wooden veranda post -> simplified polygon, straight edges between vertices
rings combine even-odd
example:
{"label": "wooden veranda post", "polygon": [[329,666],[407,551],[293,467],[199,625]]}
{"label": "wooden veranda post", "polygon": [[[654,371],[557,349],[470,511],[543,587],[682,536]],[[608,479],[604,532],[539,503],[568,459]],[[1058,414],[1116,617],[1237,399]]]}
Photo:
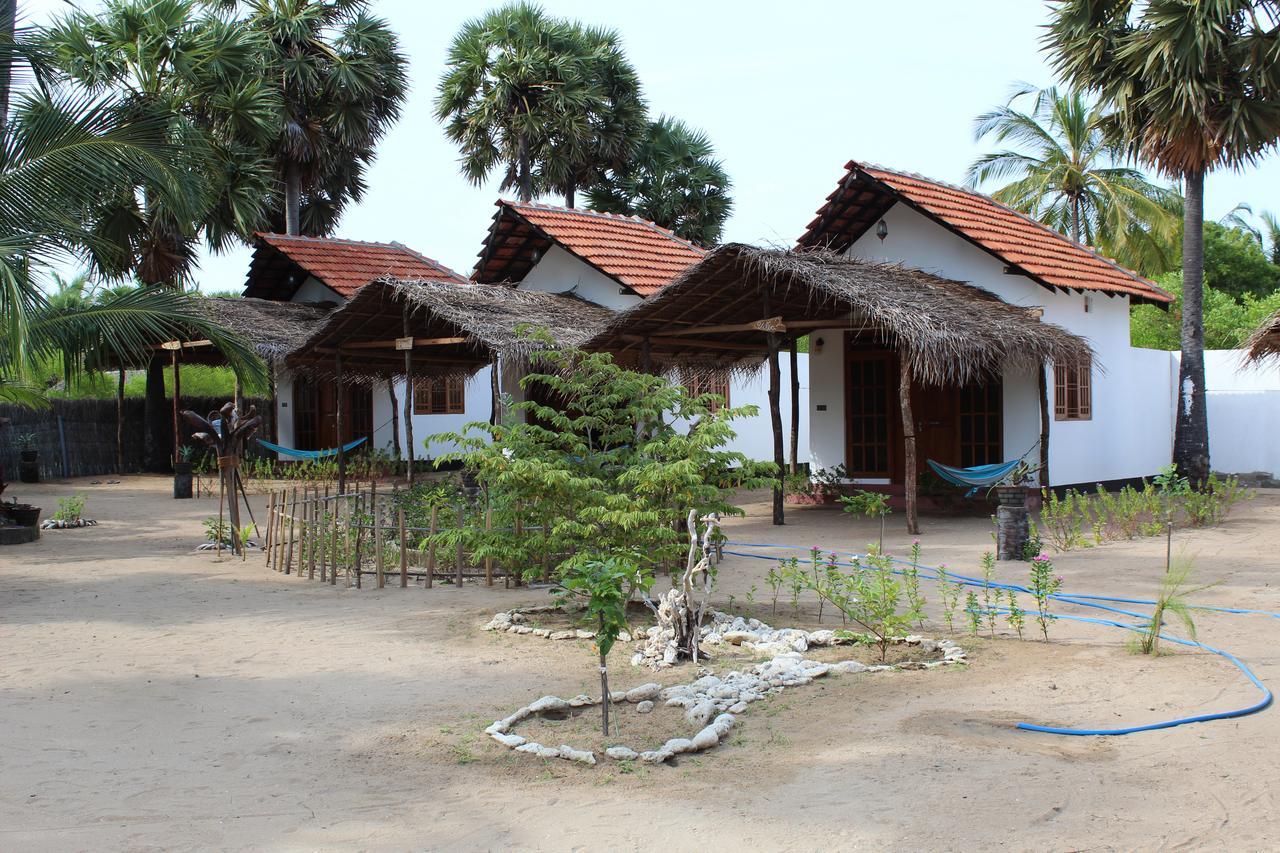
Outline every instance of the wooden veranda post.
{"label": "wooden veranda post", "polygon": [[400,412],[398,396],[395,390],[393,377],[387,380],[387,386],[392,415],[390,419],[393,431],[392,444],[397,461],[401,453],[400,435]]}
{"label": "wooden veranda post", "polygon": [[792,475],[798,472],[799,427],[800,412],[799,407],[798,345],[798,339],[792,338],[789,345],[790,377],[790,452],[789,471]]}
{"label": "wooden veranda post", "polygon": [[335,392],[336,402],[335,406],[338,462],[338,494],[344,494],[346,490],[346,455],[344,445],[344,425],[343,421],[345,389],[343,379],[343,363],[341,349],[335,354],[336,366],[336,388]]}
{"label": "wooden veranda post", "polygon": [[777,468],[776,481],[773,488],[773,525],[781,525],[785,524],[783,507],[785,467],[783,427],[780,409],[780,384],[779,343],[777,334],[768,333],[769,386],[768,395],[773,437],[774,462]]}
{"label": "wooden veranda post", "polygon": [[[412,347],[404,349],[404,367],[406,387],[404,397],[404,414],[405,440],[407,464],[407,483],[412,486],[414,479],[414,445],[412,424],[414,409],[414,382],[412,370]],[[402,331],[405,338],[411,338],[408,304],[406,300],[402,314]]]}
{"label": "wooden veranda post", "polygon": [[174,440],[173,463],[179,462],[182,443],[181,418],[180,412],[181,408],[180,404],[181,390],[180,379],[179,354],[180,342],[178,348],[172,349],[173,399],[173,432]]}
{"label": "wooden veranda post", "polygon": [[490,425],[497,425],[501,420],[501,404],[499,368],[499,360],[496,354],[491,357],[491,410]]}
{"label": "wooden veranda post", "polygon": [[117,430],[116,445],[117,475],[124,475],[124,406],[126,371],[123,365],[120,366],[118,375],[116,424]]}
{"label": "wooden veranda post", "polygon": [[904,487],[906,507],[907,532],[913,535],[919,533],[918,519],[917,492],[918,486],[915,425],[911,405],[912,367],[909,354],[904,351],[900,353],[900,367],[899,396],[904,442]]}
{"label": "wooden veranda post", "polygon": [[1041,365],[1039,372],[1040,432],[1039,464],[1040,468],[1038,481],[1042,487],[1048,488],[1050,483],[1049,474],[1049,458],[1050,416],[1047,385],[1047,373],[1051,365]]}

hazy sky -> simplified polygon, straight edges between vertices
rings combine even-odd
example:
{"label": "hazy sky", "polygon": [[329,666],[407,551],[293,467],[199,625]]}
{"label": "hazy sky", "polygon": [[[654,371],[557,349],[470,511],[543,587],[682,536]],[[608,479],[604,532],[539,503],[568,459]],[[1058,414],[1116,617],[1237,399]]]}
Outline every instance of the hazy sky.
{"label": "hazy sky", "polygon": [[[788,245],[797,238],[853,157],[959,184],[969,161],[986,148],[972,140],[972,117],[1004,100],[1015,80],[1044,85],[1053,81],[1038,42],[1046,13],[1040,0],[876,0],[750,2],[648,0],[642,3],[547,0],[548,12],[618,29],[644,86],[651,113],[670,113],[709,133],[734,182],[735,211],[724,236],[730,240]],[[382,143],[364,201],[346,214],[338,235],[358,239],[402,242],[464,273],[470,273],[498,196],[496,181],[474,187],[457,172],[457,152],[432,114],[435,92],[450,40],[462,23],[499,3],[374,0],[373,7],[397,29],[410,62],[412,89],[401,120]],[[1211,175],[1207,182],[1206,216],[1217,219],[1241,201],[1280,213],[1280,157],[1243,172]],[[249,254],[247,249],[204,258],[198,278],[203,290],[241,288]],[[20,16],[37,23],[68,4],[54,0],[19,0]]]}

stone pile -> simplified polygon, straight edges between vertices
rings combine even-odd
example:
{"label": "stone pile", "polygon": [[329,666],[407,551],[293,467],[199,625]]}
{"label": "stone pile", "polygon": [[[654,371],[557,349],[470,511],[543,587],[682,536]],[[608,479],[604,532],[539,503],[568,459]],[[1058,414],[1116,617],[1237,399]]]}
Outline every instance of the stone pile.
{"label": "stone pile", "polygon": [[55,519],[47,519],[40,524],[41,529],[72,529],[95,526],[99,523],[94,519],[78,518],[73,520]]}
{"label": "stone pile", "polygon": [[[527,635],[552,640],[595,639],[595,632],[582,629],[571,629],[553,630],[531,625],[530,614],[558,611],[558,607],[553,605],[517,609],[498,613],[481,629],[487,631],[495,631],[521,635]],[[619,642],[631,642],[632,636],[624,630],[619,637]]]}

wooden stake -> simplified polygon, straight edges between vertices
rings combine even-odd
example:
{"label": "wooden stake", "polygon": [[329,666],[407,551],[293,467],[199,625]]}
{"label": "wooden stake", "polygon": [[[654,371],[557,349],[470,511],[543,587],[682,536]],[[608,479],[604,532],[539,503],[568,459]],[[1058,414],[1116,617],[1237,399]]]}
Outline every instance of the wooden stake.
{"label": "wooden stake", "polygon": [[463,544],[461,538],[461,533],[464,528],[465,522],[465,511],[462,503],[458,502],[456,512],[457,520],[457,529],[459,533],[459,537],[456,543],[455,554],[455,584],[457,589],[462,589],[463,585],[463,561],[464,557]]}
{"label": "wooden stake", "polygon": [[328,562],[331,556],[328,546],[328,526],[327,522],[329,507],[329,487],[327,484],[324,489],[324,499],[320,511],[318,535],[320,542],[320,575],[319,579],[322,583],[326,582]]}
{"label": "wooden stake", "polygon": [[899,394],[904,442],[904,487],[906,506],[907,533],[914,535],[919,533],[917,498],[917,470],[915,426],[911,406],[912,369],[909,354],[904,351],[900,353],[900,373]]}
{"label": "wooden stake", "polygon": [[426,587],[430,589],[433,585],[433,579],[436,568],[437,550],[437,544],[434,538],[438,531],[438,516],[439,510],[438,506],[433,506],[431,513],[429,532],[430,537],[428,547]]}
{"label": "wooden stake", "polygon": [[355,539],[353,553],[353,568],[355,575],[356,589],[362,588],[361,563],[361,549],[363,534],[363,525],[362,521],[364,496],[362,492],[357,492],[355,497],[354,512],[348,517],[355,526]]}
{"label": "wooden stake", "polygon": [[403,508],[397,511],[397,529],[399,545],[400,571],[400,584],[401,588],[407,588],[408,584],[408,557],[405,526],[405,517]]}
{"label": "wooden stake", "polygon": [[310,504],[310,523],[309,528],[310,536],[308,579],[314,581],[316,574],[317,556],[316,552],[321,542],[321,512],[322,506],[319,501],[319,486],[314,489]]}
{"label": "wooden stake", "polygon": [[284,572],[286,575],[291,573],[293,560],[297,502],[297,490],[295,486],[290,491],[289,526],[287,549],[284,564]]}
{"label": "wooden stake", "polygon": [[329,585],[336,585],[339,558],[338,554],[339,532],[339,514],[342,501],[339,497],[335,496],[333,503],[331,544],[329,570]]}
{"label": "wooden stake", "polygon": [[336,386],[335,390],[336,398],[335,413],[336,419],[338,469],[338,490],[340,494],[345,492],[346,480],[346,463],[344,421],[344,404],[345,388],[343,380],[343,361],[340,349],[335,356],[336,362]]}
{"label": "wooden stake", "polygon": [[374,528],[374,545],[376,553],[376,585],[378,589],[385,588],[385,566],[383,530],[382,520],[378,511],[376,500],[374,498],[372,517]]}
{"label": "wooden stake", "polygon": [[264,546],[264,551],[265,565],[271,566],[271,549],[274,531],[274,520],[276,504],[276,493],[274,489],[271,489],[269,495],[269,507],[267,517],[267,528]]}
{"label": "wooden stake", "polygon": [[124,459],[124,406],[126,373],[125,368],[121,365],[118,375],[117,400],[117,436],[116,443],[117,475],[123,475],[125,466]]}

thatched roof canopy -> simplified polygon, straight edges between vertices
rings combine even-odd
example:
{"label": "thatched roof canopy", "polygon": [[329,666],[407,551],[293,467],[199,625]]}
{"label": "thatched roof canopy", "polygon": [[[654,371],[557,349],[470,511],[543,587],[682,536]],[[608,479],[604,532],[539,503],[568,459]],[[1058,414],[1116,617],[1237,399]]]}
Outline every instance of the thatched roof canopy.
{"label": "thatched roof canopy", "polygon": [[1250,337],[1246,345],[1247,353],[1247,359],[1251,361],[1258,361],[1269,357],[1280,356],[1280,310],[1266,319]]}
{"label": "thatched roof canopy", "polygon": [[898,265],[865,262],[824,251],[794,251],[756,248],[739,243],[719,247],[652,298],[621,313],[587,344],[587,348],[615,352],[623,362],[635,363],[647,338],[653,367],[723,369],[756,365],[768,354],[767,333],[771,331],[790,339],[820,328],[855,329],[911,356],[915,376],[924,384],[961,383],[984,376],[997,375],[1007,366],[1034,368],[1048,361],[1076,361],[1093,356],[1088,343],[1058,326],[1041,322],[1036,310],[1016,307],[979,288]]}
{"label": "thatched roof canopy", "polygon": [[[503,285],[461,284],[431,280],[403,280],[387,277],[368,283],[326,320],[288,360],[289,366],[315,373],[332,373],[339,346],[344,357],[344,376],[369,380],[404,376],[403,352],[395,350],[395,340],[413,336],[413,371],[415,375],[471,375],[497,356],[521,360],[543,345],[529,340],[521,328],[545,329],[558,345],[579,346],[609,321],[615,312],[572,296],[519,290]],[[404,334],[407,309],[409,335]]]}

